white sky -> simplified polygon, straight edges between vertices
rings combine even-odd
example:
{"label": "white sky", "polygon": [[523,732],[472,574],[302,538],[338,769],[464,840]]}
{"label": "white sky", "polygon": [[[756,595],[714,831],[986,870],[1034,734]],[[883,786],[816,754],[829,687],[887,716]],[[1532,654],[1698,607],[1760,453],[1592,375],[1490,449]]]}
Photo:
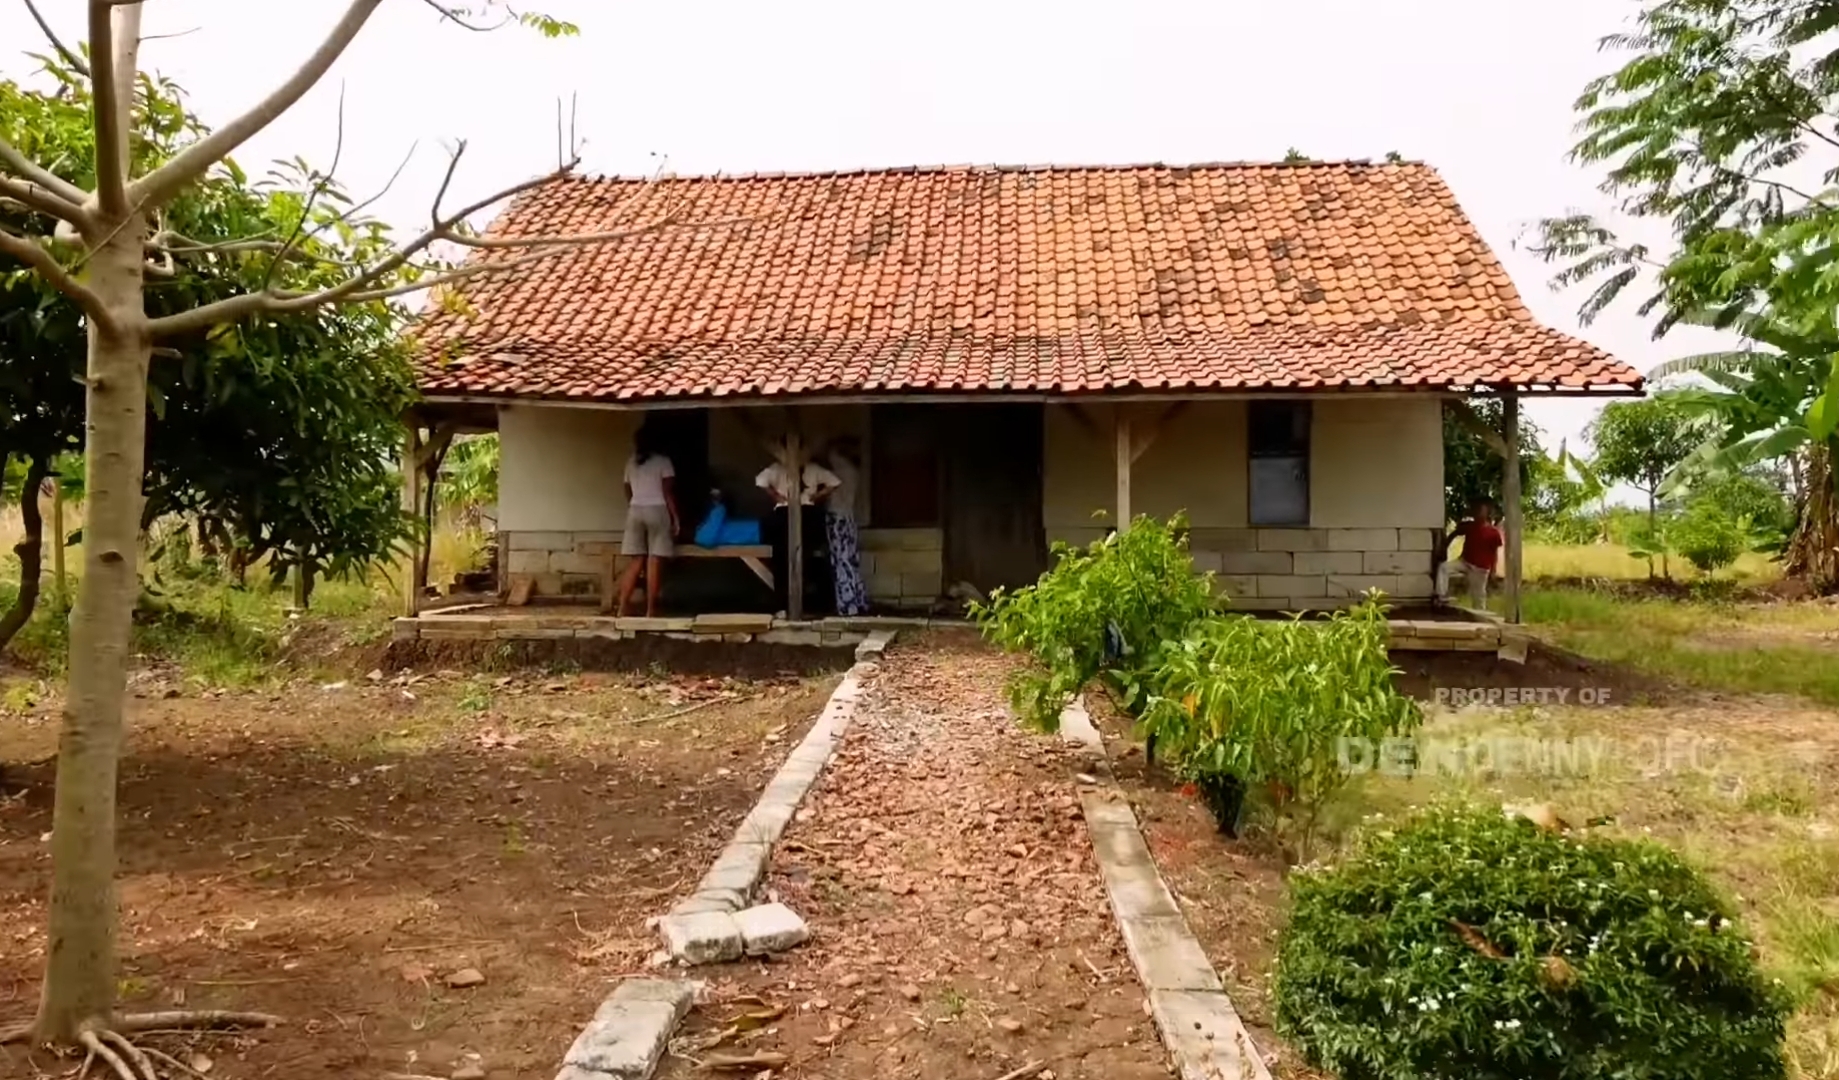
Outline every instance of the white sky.
{"label": "white sky", "polygon": [[[1514,247],[1530,222],[1572,209],[1604,210],[1595,175],[1567,161],[1578,91],[1618,61],[1596,45],[1636,11],[1634,0],[1286,0],[1140,0],[1107,4],[1084,0],[676,0],[526,0],[534,8],[580,24],[579,39],[554,41],[515,28],[483,35],[444,25],[418,0],[389,0],[325,82],[238,157],[252,173],[272,158],[301,155],[323,168],[331,162],[340,85],[347,96],[342,178],[358,196],[374,193],[418,140],[417,157],[376,211],[404,229],[424,221],[449,140],[468,139],[468,158],[453,195],[468,200],[555,166],[557,100],[575,95],[586,169],[599,173],[650,173],[663,155],[677,173],[795,170],[953,163],[1173,163],[1281,158],[1291,146],[1314,158],[1382,157],[1390,149],[1437,166],[1542,320],[1608,349],[1640,369],[1709,344],[1680,334],[1656,344],[1629,301],[1585,329],[1574,318],[1581,293],[1553,294],[1546,265]],[[150,0],[146,33],[195,32],[145,45],[142,66],[178,80],[206,122],[221,124],[291,71],[344,9],[341,0]],[[27,76],[42,40],[21,3],[0,0],[0,74]],[[1579,432],[1596,406],[1568,401],[1531,407],[1551,444]],[[81,6],[71,0],[40,0],[67,41],[82,37]]]}

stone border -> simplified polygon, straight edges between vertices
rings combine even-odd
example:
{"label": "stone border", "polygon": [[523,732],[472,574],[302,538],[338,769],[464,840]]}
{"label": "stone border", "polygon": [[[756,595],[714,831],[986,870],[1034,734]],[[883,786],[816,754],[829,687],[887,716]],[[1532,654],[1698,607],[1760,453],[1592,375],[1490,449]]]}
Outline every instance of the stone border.
{"label": "stone border", "polygon": [[1148,994],[1152,1016],[1182,1080],[1271,1080],[1263,1059],[1232,1004],[1217,973],[1159,873],[1130,805],[1115,786],[1102,740],[1081,699],[1076,698],[1061,712],[1060,736],[1093,752],[1093,768],[1104,778],[1103,786],[1081,792],[1082,809],[1113,912],[1140,980]]}
{"label": "stone border", "polygon": [[[673,927],[715,913],[728,919],[748,905],[765,875],[772,848],[832,755],[854,717],[862,678],[874,667],[895,635],[893,628],[871,631],[856,648],[856,662],[833,692],[819,718],[774,777],[690,898],[677,904],[662,922],[667,940]],[[649,1080],[676,1027],[690,1008],[697,986],[683,979],[645,978],[625,981],[605,1000],[568,1051],[556,1080]]]}

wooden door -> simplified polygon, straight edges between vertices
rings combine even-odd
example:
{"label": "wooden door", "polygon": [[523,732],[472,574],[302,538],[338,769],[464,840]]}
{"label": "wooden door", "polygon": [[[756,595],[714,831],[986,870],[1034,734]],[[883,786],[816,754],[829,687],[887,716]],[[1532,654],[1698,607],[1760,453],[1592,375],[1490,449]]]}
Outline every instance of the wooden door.
{"label": "wooden door", "polygon": [[995,586],[1016,587],[1034,582],[1047,565],[1043,509],[1044,408],[1037,403],[940,406],[941,453],[944,477],[944,588],[966,581],[986,594]]}

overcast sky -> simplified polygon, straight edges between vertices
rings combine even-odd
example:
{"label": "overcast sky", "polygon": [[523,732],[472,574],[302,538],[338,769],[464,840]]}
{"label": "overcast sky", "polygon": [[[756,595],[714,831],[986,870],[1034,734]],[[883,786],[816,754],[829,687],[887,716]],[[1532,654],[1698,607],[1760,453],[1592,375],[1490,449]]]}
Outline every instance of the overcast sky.
{"label": "overcast sky", "polygon": [[[1705,347],[1704,339],[1653,340],[1630,304],[1581,329],[1574,314],[1580,295],[1550,292],[1546,265],[1515,247],[1530,222],[1572,209],[1603,210],[1597,175],[1568,162],[1577,92],[1617,61],[1596,46],[1635,12],[1635,0],[1134,0],[1104,4],[1083,0],[675,0],[527,0],[538,9],[579,24],[580,38],[552,42],[530,32],[471,33],[444,24],[419,0],[389,0],[323,84],[238,156],[251,171],[274,157],[301,155],[323,167],[331,161],[341,85],[347,98],[341,178],[360,196],[378,189],[417,142],[416,158],[377,210],[403,228],[422,222],[444,161],[441,145],[464,137],[470,149],[455,195],[472,198],[555,166],[557,100],[573,97],[586,168],[594,173],[651,173],[662,156],[677,173],[797,170],[959,163],[1177,163],[1280,158],[1292,147],[1314,158],[1377,158],[1392,150],[1437,166],[1542,320],[1607,348],[1639,369]],[[345,7],[339,0],[149,0],[146,33],[194,32],[146,44],[142,66],[178,80],[206,122],[223,123],[293,69]],[[19,51],[42,48],[22,3],[0,0],[0,72],[22,78],[36,65]],[[1551,444],[1582,429],[1595,406],[1556,402],[1532,407]],[[42,0],[61,33],[81,38],[80,5],[70,0]]]}

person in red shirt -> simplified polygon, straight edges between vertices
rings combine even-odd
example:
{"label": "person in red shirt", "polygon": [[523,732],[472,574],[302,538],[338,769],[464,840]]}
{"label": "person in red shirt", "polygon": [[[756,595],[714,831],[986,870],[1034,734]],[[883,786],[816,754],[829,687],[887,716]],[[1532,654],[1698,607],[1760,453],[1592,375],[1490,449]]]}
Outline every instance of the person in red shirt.
{"label": "person in red shirt", "polygon": [[[1444,542],[1441,561],[1437,569],[1435,591],[1438,602],[1448,602],[1452,575],[1460,574],[1466,584],[1470,607],[1485,610],[1490,581],[1498,579],[1498,555],[1505,542],[1502,532],[1493,522],[1492,505],[1484,499],[1473,505],[1470,517],[1462,521]],[[1457,538],[1463,541],[1459,560],[1450,560],[1450,550]]]}

